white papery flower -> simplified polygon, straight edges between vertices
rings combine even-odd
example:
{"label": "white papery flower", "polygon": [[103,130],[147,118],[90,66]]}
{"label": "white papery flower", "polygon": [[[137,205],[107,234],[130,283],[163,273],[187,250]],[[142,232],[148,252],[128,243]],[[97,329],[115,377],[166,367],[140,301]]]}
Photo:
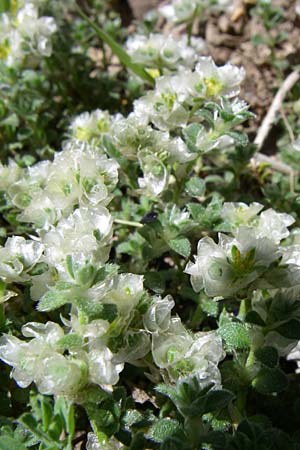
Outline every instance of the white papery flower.
{"label": "white papery flower", "polygon": [[28,387],[32,381],[36,383],[38,389],[42,394],[74,396],[89,382],[110,386],[118,382],[119,374],[123,369],[124,364],[113,361],[115,356],[104,344],[102,338],[108,327],[105,321],[97,320],[85,325],[80,324],[73,320],[71,322],[75,327],[71,333],[74,331],[85,340],[87,345],[70,347],[68,356],[62,355],[66,344],[61,344],[67,336],[58,324],[51,322],[44,324],[34,322],[26,324],[22,329],[23,335],[32,338],[28,343],[13,336],[5,335],[0,339],[0,358],[5,362],[13,367],[12,376],[21,387]]}
{"label": "white papery flower", "polygon": [[281,240],[289,236],[290,232],[289,233],[288,227],[292,225],[296,221],[292,216],[285,213],[278,213],[272,209],[268,209],[260,214],[258,223],[257,228],[257,235],[260,237],[266,237],[270,239],[279,244]]}
{"label": "white papery flower", "polygon": [[296,373],[300,373],[300,341],[298,341],[298,342],[294,347],[288,354],[286,359],[288,360],[295,361],[297,365],[297,369],[295,371]]}
{"label": "white papery flower", "polygon": [[198,155],[195,153],[191,153],[188,148],[184,141],[179,137],[175,137],[177,138],[169,139],[167,146],[166,144],[166,151],[169,153],[170,157],[170,162],[174,162],[179,161],[177,162],[183,163],[191,161],[195,159]]}
{"label": "white papery flower", "polygon": [[199,62],[196,66],[196,71],[199,75],[205,87],[205,92],[207,97],[225,96],[230,98],[239,94],[240,86],[241,83],[245,77],[245,72],[244,68],[239,68],[229,63],[228,63],[223,66],[217,67],[211,57],[200,57]]}
{"label": "white papery flower", "polygon": [[159,297],[154,297],[153,302],[148,309],[143,318],[144,325],[146,330],[152,333],[158,332],[161,333],[165,332],[169,329],[170,325],[171,317],[171,310],[176,305],[170,294],[163,299]]}
{"label": "white papery flower", "polygon": [[113,437],[112,437],[107,440],[106,438],[104,439],[100,442],[99,441],[94,433],[88,433],[88,439],[86,447],[86,450],[119,450],[125,447],[122,444]]}
{"label": "white papery flower", "polygon": [[201,6],[201,2],[198,0],[173,0],[171,4],[163,6],[159,8],[159,12],[168,20],[174,22],[188,22],[192,21],[199,11],[200,12],[202,10]]}
{"label": "white papery flower", "polygon": [[222,208],[221,213],[221,217],[227,221],[234,228],[235,228],[241,225],[251,225],[251,224],[255,218],[256,220],[259,213],[263,208],[262,204],[254,202],[249,205],[241,202],[225,202]]}
{"label": "white papery flower", "polygon": [[42,57],[49,57],[52,52],[52,46],[51,37],[57,30],[57,26],[53,17],[39,17],[38,10],[36,6],[31,2],[26,2],[17,10],[16,17],[12,14],[2,14],[0,26],[4,29],[0,34],[0,38],[2,42],[2,58],[6,60],[7,65],[10,66],[23,61],[26,56],[31,55]]}
{"label": "white papery flower", "polygon": [[221,211],[221,217],[227,221],[231,226],[234,235],[240,225],[248,225],[254,227],[256,235],[259,238],[267,237],[269,239],[273,241],[277,244],[279,244],[281,240],[289,236],[290,232],[287,228],[295,222],[295,220],[292,216],[285,213],[279,213],[272,209],[269,209],[260,213],[264,206],[255,202],[249,205],[239,202],[235,203],[233,202],[225,202]]}
{"label": "white papery flower", "polygon": [[88,357],[89,375],[91,381],[96,384],[103,385],[113,385],[117,383],[119,379],[119,373],[124,369],[124,364],[122,363],[115,364],[113,361],[114,355],[107,347],[103,347],[102,349],[100,348],[93,350],[88,353]]}
{"label": "white papery flower", "polygon": [[225,9],[231,5],[231,0],[172,0],[172,2],[159,8],[160,13],[168,20],[172,22],[179,23],[185,22],[188,23],[192,22],[196,17],[202,18],[203,14],[204,16],[207,11],[219,11]]}
{"label": "white papery flower", "polygon": [[162,369],[166,370],[168,377],[170,381],[180,383],[187,380],[191,377],[196,377],[202,383],[203,387],[211,382],[219,386],[221,378],[217,366],[220,360],[224,358],[224,353],[221,339],[215,332],[191,334],[185,328],[178,317],[172,317],[168,330],[162,333],[154,333],[152,336],[152,352],[155,364]]}
{"label": "white papery flower", "polygon": [[68,218],[60,220],[55,228],[49,231],[43,235],[42,241],[45,247],[45,260],[50,266],[54,266],[59,270],[65,271],[65,260],[67,255],[74,255],[75,260],[77,259],[79,263],[90,262],[96,259],[98,263],[104,264],[107,261],[112,234],[112,218],[108,211],[105,207],[98,207],[96,211],[83,207],[75,210]]}
{"label": "white papery flower", "polygon": [[138,178],[139,187],[143,190],[146,195],[154,196],[158,196],[167,187],[168,183],[168,172],[163,162],[154,154],[150,150],[145,149],[138,152],[138,157],[141,168],[143,172],[143,177]]}
{"label": "white papery flower", "polygon": [[2,168],[4,182],[2,187],[7,189],[7,194],[15,205],[23,211],[17,218],[21,221],[34,223],[37,228],[47,230],[63,217],[68,217],[77,205],[93,208],[99,205],[107,205],[112,198],[110,193],[118,181],[118,163],[87,143],[76,141],[70,141],[64,144],[64,150],[56,154],[53,162],[45,161],[36,164],[20,174],[14,165]]}
{"label": "white papery flower", "polygon": [[22,330],[24,336],[32,337],[31,341],[27,342],[18,339],[13,336],[5,335],[0,339],[0,358],[5,362],[14,368],[12,376],[21,387],[28,387],[34,380],[40,392],[44,394],[71,395],[75,393],[87,382],[87,370],[84,362],[65,357],[56,351],[55,346],[58,341],[64,336],[63,330],[56,323],[50,322],[43,324],[33,322],[25,325]]}
{"label": "white papery flower", "polygon": [[84,112],[79,115],[73,119],[70,126],[70,130],[74,139],[82,141],[92,142],[94,140],[98,141],[103,135],[108,133],[110,129],[111,119],[110,115],[107,111],[103,111],[99,109],[91,112]]}
{"label": "white papery flower", "polygon": [[257,237],[255,229],[249,227],[241,226],[235,234],[235,239],[220,233],[218,245],[210,237],[205,237],[199,241],[195,263],[188,263],[185,272],[191,275],[191,282],[194,289],[197,292],[204,288],[208,296],[226,296],[231,295],[246,287],[261,276],[275,260],[278,260],[281,254],[276,244],[271,240],[265,237]]}
{"label": "white papery flower", "polygon": [[191,47],[187,43],[187,37],[183,35],[180,39],[176,40],[171,36],[165,36],[161,34],[150,34],[149,37],[136,34],[128,38],[126,45],[128,52],[136,63],[144,64],[147,67],[166,68],[172,70],[178,70],[179,65],[192,68],[197,58],[197,52],[203,52],[204,48],[204,44],[203,40],[194,38],[191,43]]}
{"label": "white papery flower", "polygon": [[7,239],[5,246],[0,248],[0,278],[6,282],[23,282],[31,279],[27,272],[40,260],[45,246],[38,241],[30,240],[26,240],[22,237],[15,236]]}
{"label": "white papery flower", "polygon": [[24,174],[25,170],[18,166],[15,162],[15,161],[10,159],[8,164],[9,165],[5,166],[1,163],[0,164],[0,190],[6,191],[9,187],[15,184],[18,180],[24,176]]}
{"label": "white papery flower", "polygon": [[125,319],[130,317],[132,311],[138,303],[142,296],[144,291],[143,288],[143,276],[127,273],[129,274],[121,274],[114,277],[112,284],[110,288],[104,296],[102,300],[105,303],[114,304],[117,306],[120,317]]}
{"label": "white papery flower", "polygon": [[156,91],[150,92],[134,102],[134,112],[137,117],[148,117],[149,122],[152,122],[159,130],[168,131],[178,127],[182,127],[186,125],[188,120],[189,114],[187,109],[181,104],[177,93],[169,89],[164,92]]}
{"label": "white papery flower", "polygon": [[300,266],[300,245],[298,244],[289,246],[283,248],[283,263],[288,264],[292,264],[298,266]]}

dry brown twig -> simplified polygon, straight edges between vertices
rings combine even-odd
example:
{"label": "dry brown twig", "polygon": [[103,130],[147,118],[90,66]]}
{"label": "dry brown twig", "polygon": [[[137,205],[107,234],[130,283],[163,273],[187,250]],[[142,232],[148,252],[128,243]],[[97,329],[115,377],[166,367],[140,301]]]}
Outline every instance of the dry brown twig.
{"label": "dry brown twig", "polygon": [[270,165],[274,170],[290,175],[293,179],[295,173],[291,167],[275,158],[259,153],[269,133],[277,113],[282,110],[282,104],[287,94],[292,88],[299,79],[300,77],[300,71],[299,69],[292,72],[285,80],[275,96],[270,108],[261,125],[255,138],[254,142],[257,146],[257,153],[251,158],[251,163],[255,166],[260,163],[264,163]]}

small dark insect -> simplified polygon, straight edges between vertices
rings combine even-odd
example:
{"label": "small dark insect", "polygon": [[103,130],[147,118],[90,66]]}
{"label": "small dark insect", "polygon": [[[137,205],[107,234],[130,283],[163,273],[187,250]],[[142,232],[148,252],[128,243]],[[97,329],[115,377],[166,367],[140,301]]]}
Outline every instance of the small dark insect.
{"label": "small dark insect", "polygon": [[141,219],[141,223],[144,224],[151,223],[155,221],[157,219],[158,215],[156,212],[152,211],[148,213]]}

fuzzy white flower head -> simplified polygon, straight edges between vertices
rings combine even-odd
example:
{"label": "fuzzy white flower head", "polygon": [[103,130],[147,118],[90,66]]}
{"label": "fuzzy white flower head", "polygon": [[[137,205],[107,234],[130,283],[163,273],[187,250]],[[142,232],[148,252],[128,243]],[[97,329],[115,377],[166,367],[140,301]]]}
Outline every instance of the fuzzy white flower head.
{"label": "fuzzy white flower head", "polygon": [[7,239],[5,246],[0,248],[0,278],[6,282],[20,282],[29,280],[30,278],[27,272],[39,261],[43,253],[44,247],[40,242],[32,240],[26,240],[22,237],[15,236]]}

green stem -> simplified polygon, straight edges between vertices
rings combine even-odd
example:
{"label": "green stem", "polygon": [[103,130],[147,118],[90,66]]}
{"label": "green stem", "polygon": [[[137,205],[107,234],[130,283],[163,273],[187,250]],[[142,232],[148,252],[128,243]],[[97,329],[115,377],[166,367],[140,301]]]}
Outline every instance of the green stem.
{"label": "green stem", "polygon": [[236,406],[242,417],[246,416],[245,415],[245,412],[247,400],[247,389],[243,389],[241,388],[237,394]]}
{"label": "green stem", "polygon": [[114,222],[118,224],[126,225],[138,228],[142,228],[143,226],[144,225],[138,222],[132,221],[131,221],[120,219],[114,219]]}
{"label": "green stem", "polygon": [[247,313],[251,311],[251,299],[249,298],[245,298],[247,299],[242,300],[240,304],[240,307],[238,317],[243,320],[244,320],[247,314]]}
{"label": "green stem", "polygon": [[95,420],[90,420],[91,425],[95,435],[96,435],[98,441],[100,445],[108,441],[106,434],[100,431],[98,428]]}
{"label": "green stem", "polygon": [[115,55],[119,58],[120,62],[128,69],[135,73],[139,77],[150,84],[150,85],[154,85],[154,80],[148,72],[144,68],[141,64],[134,63],[129,55],[120,44],[116,41],[107,33],[90,19],[81,9],[77,2],[74,3],[79,14],[95,31],[99,38],[107,44]]}
{"label": "green stem", "polygon": [[187,27],[187,43],[190,47],[191,46],[192,32],[193,26],[193,22],[191,22]]}
{"label": "green stem", "polygon": [[5,317],[4,304],[2,304],[4,303],[0,304],[0,328],[1,330],[4,326],[5,322]]}

